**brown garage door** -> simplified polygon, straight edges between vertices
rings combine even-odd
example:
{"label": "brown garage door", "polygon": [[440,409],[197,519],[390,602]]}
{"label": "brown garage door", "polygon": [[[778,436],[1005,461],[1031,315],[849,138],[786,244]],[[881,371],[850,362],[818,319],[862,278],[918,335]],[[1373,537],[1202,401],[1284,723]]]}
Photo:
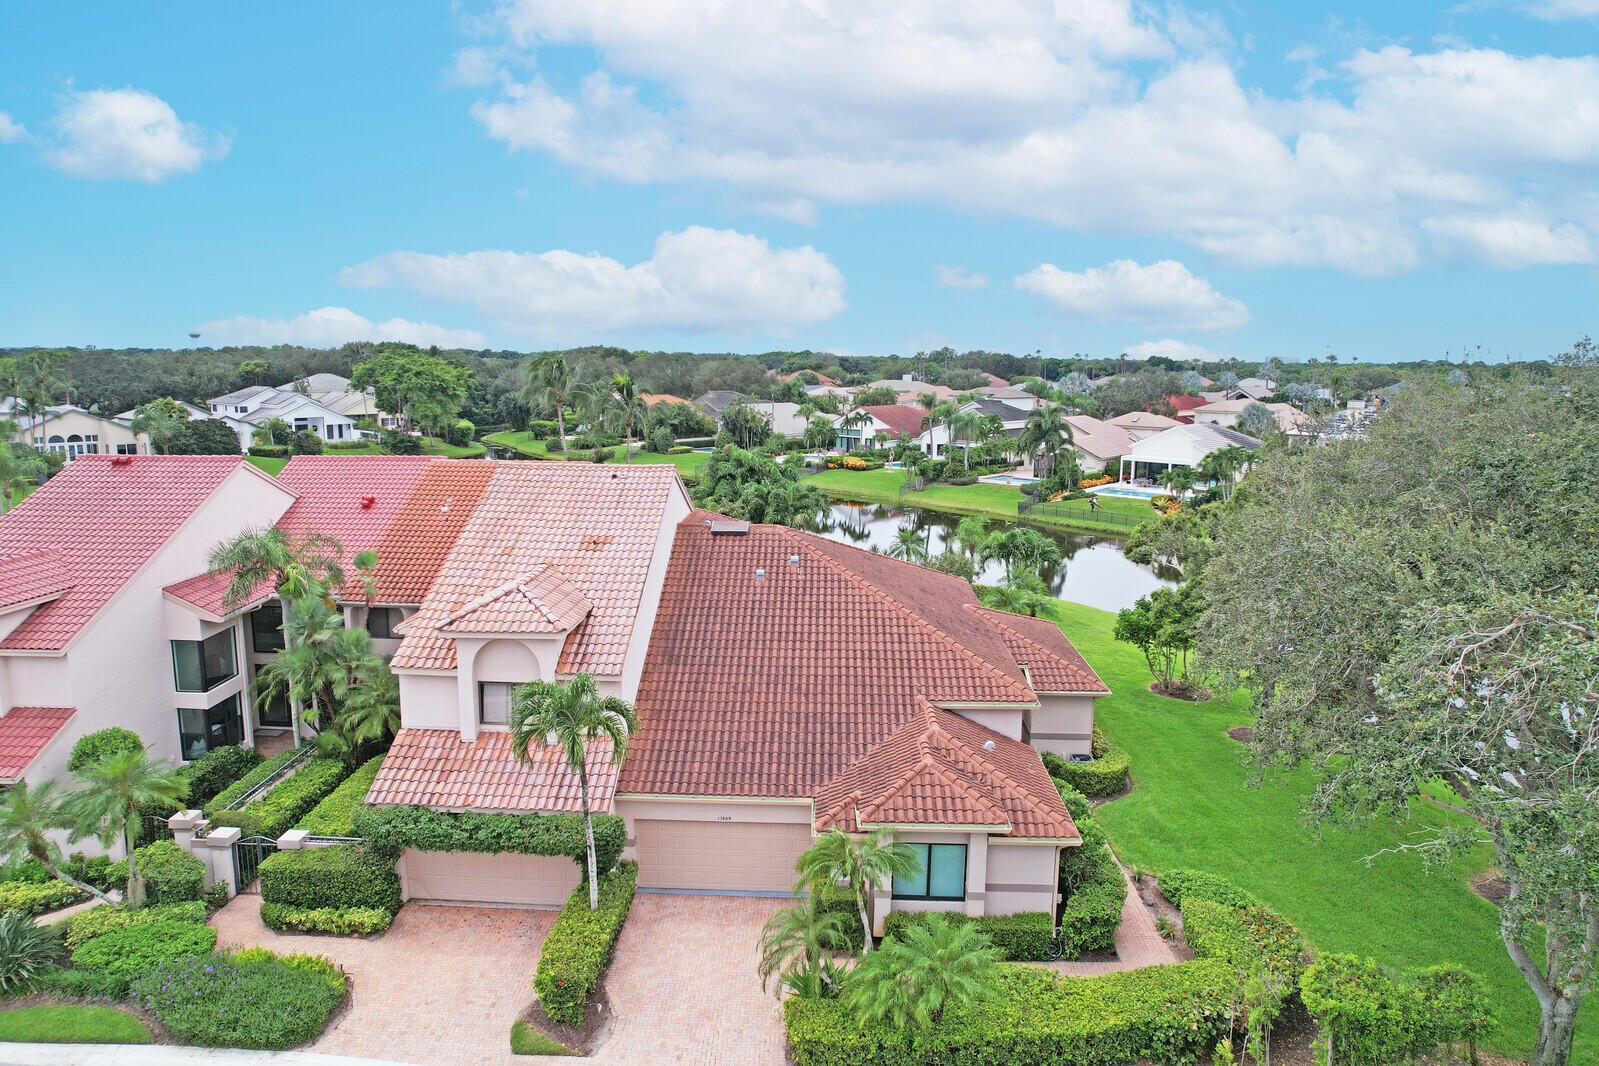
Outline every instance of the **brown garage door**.
{"label": "brown garage door", "polygon": [[521,855],[442,852],[424,852],[407,849],[403,853],[406,895],[408,899],[509,904],[524,906],[562,906],[579,881],[578,866],[570,858]]}
{"label": "brown garage door", "polygon": [[720,891],[790,892],[795,880],[794,862],[812,843],[809,825],[801,823],[734,823],[641,819],[635,823],[640,886],[650,888]]}

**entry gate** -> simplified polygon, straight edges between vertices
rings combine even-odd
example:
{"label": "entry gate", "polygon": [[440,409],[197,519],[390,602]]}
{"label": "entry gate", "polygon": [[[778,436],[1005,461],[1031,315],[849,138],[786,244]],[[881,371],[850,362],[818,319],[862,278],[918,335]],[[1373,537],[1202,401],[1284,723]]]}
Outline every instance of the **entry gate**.
{"label": "entry gate", "polygon": [[262,836],[241,839],[232,846],[235,877],[238,893],[242,894],[251,893],[258,894],[258,870],[262,860],[279,850],[274,839]]}

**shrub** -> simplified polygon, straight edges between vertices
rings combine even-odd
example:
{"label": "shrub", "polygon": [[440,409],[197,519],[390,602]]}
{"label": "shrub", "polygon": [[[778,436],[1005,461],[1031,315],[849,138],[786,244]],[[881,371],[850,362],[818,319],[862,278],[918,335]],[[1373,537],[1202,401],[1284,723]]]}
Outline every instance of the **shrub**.
{"label": "shrub", "polygon": [[466,446],[472,443],[476,434],[476,425],[469,420],[465,419],[457,419],[450,428],[448,440],[449,444],[456,446]]}
{"label": "shrub", "polygon": [[1235,907],[1191,895],[1181,907],[1185,935],[1196,957],[1217,959],[1228,962],[1238,971],[1252,972],[1261,963],[1271,972],[1289,979],[1287,991],[1291,991],[1305,965],[1307,954],[1305,944],[1294,927],[1278,914],[1262,906]]}
{"label": "shrub", "polygon": [[396,430],[384,430],[380,436],[380,446],[384,452],[397,455],[417,455],[423,452],[423,442],[420,437]]}
{"label": "shrub", "polygon": [[917,913],[894,911],[884,921],[884,939],[902,939],[907,929],[926,924],[931,914],[938,913],[952,924],[962,925],[975,922],[994,947],[1000,950],[1005,959],[1015,961],[1037,961],[1047,959],[1047,949],[1053,936],[1054,922],[1049,912],[1026,912],[1008,915],[989,915],[975,918],[959,912],[921,912]]}
{"label": "shrub", "polygon": [[86,893],[61,881],[52,880],[41,883],[18,881],[0,883],[0,916],[10,916],[29,917],[53,911],[82,901],[89,898]]}
{"label": "shrub", "polygon": [[260,907],[260,915],[264,924],[277,931],[310,932],[337,935],[372,935],[386,931],[393,921],[394,913],[387,909],[364,907],[327,907],[308,909],[263,902]]}
{"label": "shrub", "polygon": [[182,849],[173,840],[163,840],[135,849],[138,870],[145,885],[147,903],[158,904],[201,900],[206,866],[201,859]]}
{"label": "shrub", "polygon": [[321,1033],[344,995],[344,976],[324,960],[300,956],[308,962],[296,962],[259,950],[230,955],[218,953],[201,953],[167,962],[133,983],[130,991],[139,1003],[154,1014],[173,1035],[190,1044],[211,1047],[281,1049],[307,1042]]}
{"label": "shrub", "polygon": [[862,1024],[840,1000],[788,997],[782,1008],[794,1059],[798,1066],[967,1066],[1053,1066],[1062,1062],[1101,1065],[1141,1060],[1194,1062],[1230,1028],[1231,976],[1224,965],[1206,960],[1082,978],[1060,977],[1045,969],[1002,964],[998,995],[980,1004],[947,1012],[939,1026],[907,1032],[876,1024]]}
{"label": "shrub", "polygon": [[[418,806],[362,806],[355,812],[356,835],[376,845],[392,848],[411,848],[423,851],[464,851],[480,853],[512,853],[569,857],[584,866],[586,853],[583,818],[575,814],[505,814],[478,812],[446,812]],[[598,869],[606,871],[614,867],[625,844],[626,830],[622,817],[614,815],[596,815],[593,824]]]}
{"label": "shrub", "polygon": [[128,982],[126,977],[95,970],[63,969],[46,971],[36,976],[31,983],[32,990],[77,999],[120,999],[126,997]]}
{"label": "shrub", "polygon": [[670,428],[663,425],[656,428],[651,432],[648,439],[651,450],[662,454],[669,454],[675,445],[675,438]]}
{"label": "shrub", "polygon": [[1229,881],[1216,875],[1187,869],[1175,869],[1158,874],[1157,882],[1161,891],[1172,904],[1180,909],[1188,898],[1203,898],[1235,908],[1262,905],[1262,901],[1257,897],[1238,888]]}
{"label": "shrub", "polygon": [[297,749],[288,749],[260,763],[256,767],[214,796],[202,809],[207,818],[213,818],[229,805],[242,797],[273,774],[293,757]]}
{"label": "shrub", "polygon": [[173,921],[159,921],[132,925],[96,938],[76,949],[71,956],[74,967],[81,970],[96,970],[130,981],[180,957],[212,951],[216,940],[216,931],[202,924]]}
{"label": "shrub", "polygon": [[37,925],[31,917],[14,914],[0,915],[0,995],[10,995],[48,969],[54,967],[59,947],[56,929]]}
{"label": "shrub", "polygon": [[204,905],[208,911],[212,912],[222,909],[228,902],[230,897],[228,883],[223,880],[218,880],[205,892]]}
{"label": "shrub", "polygon": [[212,749],[188,767],[188,803],[197,806],[202,806],[261,764],[263,757],[256,749],[233,745],[228,745]]}
{"label": "shrub", "polygon": [[554,436],[557,431],[557,424],[552,421],[535,420],[528,423],[527,431],[533,440],[543,440]]}
{"label": "shrub", "polygon": [[95,939],[131,926],[172,921],[204,924],[206,917],[206,904],[196,901],[181,902],[147,906],[137,910],[129,910],[115,906],[101,906],[90,908],[64,921],[64,946],[70,952]]}
{"label": "shrub", "polygon": [[556,1021],[575,1026],[582,1025],[589,997],[597,987],[633,901],[637,872],[636,863],[624,863],[611,873],[600,877],[598,910],[589,910],[588,884],[580,884],[570,896],[543,943],[534,982],[535,991],[547,1014]]}
{"label": "shrub", "polygon": [[393,852],[368,845],[340,845],[331,847],[281,851],[269,857],[260,866],[262,902],[300,909],[365,907],[393,912],[400,908],[400,889]]}
{"label": "shrub", "polygon": [[136,733],[120,727],[113,726],[83,735],[74,745],[67,761],[68,772],[74,772],[99,761],[108,755],[144,751],[144,743]]}
{"label": "shrub", "polygon": [[311,810],[295,827],[320,836],[355,836],[354,813],[363,801],[375,778],[383,759],[381,755],[367,761]]}
{"label": "shrub", "polygon": [[245,837],[258,836],[276,838],[292,827],[345,779],[350,770],[340,759],[318,757],[304,762],[291,775],[277,783],[264,795],[241,809],[218,812],[211,816],[213,823],[220,826],[238,826]]}
{"label": "shrub", "polygon": [[[76,852],[58,866],[61,870],[71,876],[104,891],[117,887],[125,887],[125,868],[119,881],[111,870],[113,863],[107,855],[87,857],[81,852]],[[0,884],[18,882],[41,884],[51,883],[56,880],[39,860],[30,857],[18,863],[14,863],[0,870]]]}
{"label": "shrub", "polygon": [[247,455],[259,457],[287,457],[290,453],[290,448],[285,445],[251,445],[247,451]]}
{"label": "shrub", "polygon": [[319,455],[324,453],[325,445],[323,438],[316,433],[309,431],[299,431],[294,434],[291,445],[291,452],[295,455]]}
{"label": "shrub", "polygon": [[1092,807],[1087,797],[1074,787],[1062,780],[1055,778],[1053,782],[1073,819],[1081,827],[1082,823],[1094,821]]}
{"label": "shrub", "polygon": [[612,448],[597,446],[593,448],[588,457],[591,462],[598,464],[602,464],[611,460],[615,453]]}
{"label": "shrub", "polygon": [[1103,755],[1087,762],[1073,762],[1053,753],[1041,753],[1045,766],[1051,776],[1067,783],[1086,796],[1100,797],[1113,795],[1127,789],[1131,758],[1124,750],[1112,748]]}
{"label": "shrub", "polygon": [[1126,881],[1109,850],[1101,843],[1090,843],[1085,830],[1085,842],[1081,847],[1062,850],[1063,881],[1071,881],[1061,913],[1060,924],[1064,955],[1073,957],[1087,951],[1107,949],[1114,946],[1115,933],[1121,921],[1121,914],[1128,892]]}
{"label": "shrub", "polygon": [[823,914],[836,913],[844,916],[845,934],[842,942],[836,948],[858,953],[863,946],[865,931],[862,925],[856,900],[853,891],[846,886],[821,886],[815,890],[818,912]]}
{"label": "shrub", "polygon": [[1471,1051],[1492,1029],[1494,1021],[1485,984],[1480,977],[1461,967],[1449,966],[1400,972],[1379,966],[1374,960],[1345,955],[1324,956],[1304,972],[1300,984],[1301,998],[1321,1030],[1323,1040],[1330,1041],[1326,1060],[1350,1066],[1385,1066],[1390,1063],[1411,1062],[1433,1054],[1439,1047],[1464,1043]]}

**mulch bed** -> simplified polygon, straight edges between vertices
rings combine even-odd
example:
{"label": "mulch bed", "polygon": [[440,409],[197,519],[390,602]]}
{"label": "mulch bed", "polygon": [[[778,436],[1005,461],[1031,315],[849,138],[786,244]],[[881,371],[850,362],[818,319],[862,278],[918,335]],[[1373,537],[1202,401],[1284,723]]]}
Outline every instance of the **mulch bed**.
{"label": "mulch bed", "polygon": [[1197,685],[1175,685],[1170,690],[1158,682],[1153,682],[1148,687],[1149,692],[1159,696],[1190,702],[1204,702],[1213,699],[1213,695],[1209,690]]}
{"label": "mulch bed", "polygon": [[1237,727],[1227,730],[1228,737],[1239,743],[1247,745],[1254,742],[1254,731],[1252,727]]}
{"label": "mulch bed", "polygon": [[576,1027],[552,1020],[536,998],[519,1019],[545,1035],[584,1056],[590,1055],[607,1041],[612,1033],[614,1016],[603,982],[588,1002],[583,1025]]}
{"label": "mulch bed", "polygon": [[1496,869],[1490,869],[1470,879],[1471,889],[1480,896],[1496,906],[1502,906],[1509,893],[1509,886]]}

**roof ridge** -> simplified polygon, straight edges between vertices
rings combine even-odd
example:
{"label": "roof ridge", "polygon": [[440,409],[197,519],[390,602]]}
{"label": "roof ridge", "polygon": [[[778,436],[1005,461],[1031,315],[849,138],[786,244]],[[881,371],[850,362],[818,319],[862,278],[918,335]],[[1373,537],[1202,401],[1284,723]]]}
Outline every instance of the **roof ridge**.
{"label": "roof ridge", "polygon": [[[773,526],[784,535],[805,547],[807,552],[837,570],[847,575],[927,632],[1000,678],[1008,685],[1019,688],[1030,700],[1036,701],[1037,695],[1025,681],[1018,681],[982,656],[961,644],[895,597],[852,568],[810,545],[804,538],[810,535],[786,526]],[[841,547],[854,547],[848,544]],[[896,563],[902,561],[889,559]]]}
{"label": "roof ridge", "polygon": [[[985,622],[1004,631],[1025,644],[1074,671],[1078,670],[1079,666],[1039,642],[1021,630],[994,617],[994,615],[1017,617],[1024,617],[979,604],[965,604],[967,608],[983,613]],[[1097,690],[1079,690],[1085,692],[1110,692],[1103,681],[1084,657],[1082,665],[1103,687]],[[1031,618],[1035,621],[1046,621],[1041,619]],[[1082,658],[1080,651],[1077,655]],[[1042,691],[1056,691],[1046,689]],[[1070,640],[1062,635],[1063,639]]]}
{"label": "roof ridge", "polygon": [[[955,738],[951,737],[959,750],[978,763],[986,770],[996,776],[1023,798],[1038,811],[1040,800],[1027,787],[1005,771],[996,761],[985,758],[983,754]],[[989,728],[968,719],[962,720],[983,729]]]}

